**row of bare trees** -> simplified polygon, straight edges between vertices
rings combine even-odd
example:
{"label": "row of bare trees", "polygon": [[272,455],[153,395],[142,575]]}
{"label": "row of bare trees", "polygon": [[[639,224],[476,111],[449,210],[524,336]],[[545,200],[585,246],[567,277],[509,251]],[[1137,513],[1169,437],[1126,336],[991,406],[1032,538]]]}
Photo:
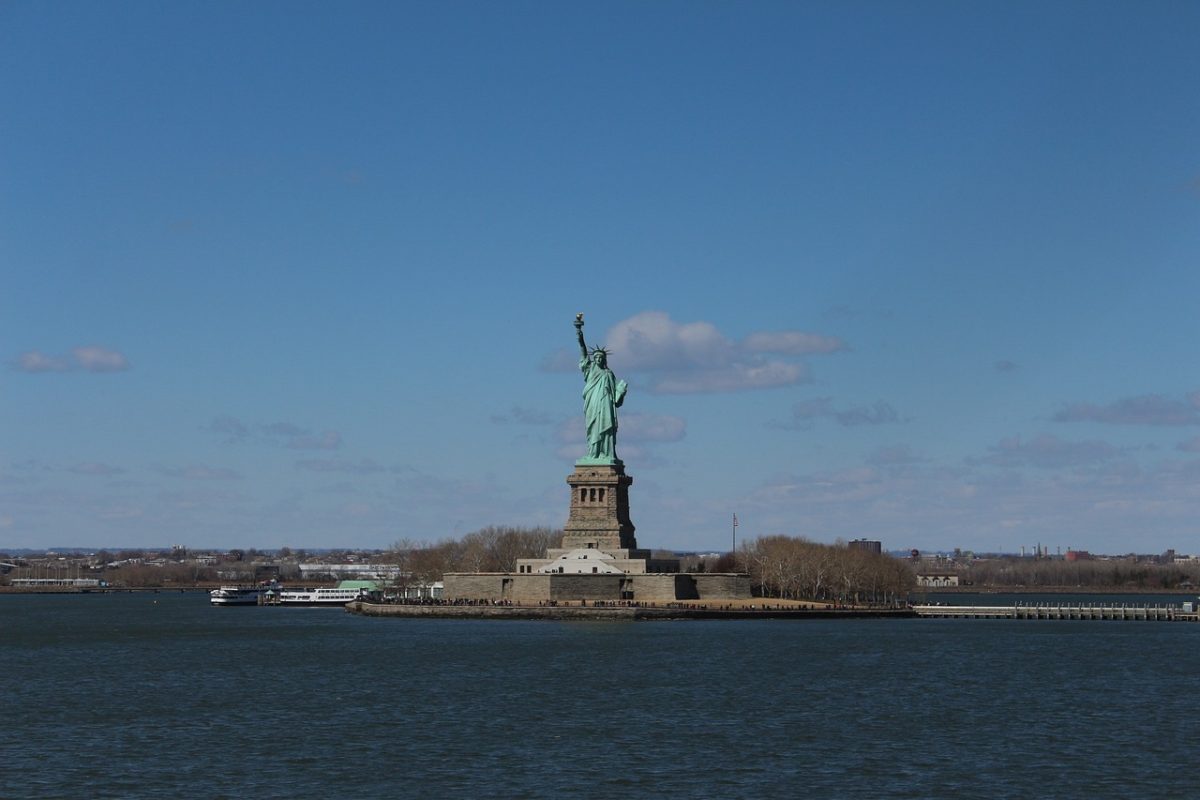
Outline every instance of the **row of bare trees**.
{"label": "row of bare trees", "polygon": [[761,538],[744,543],[734,560],[738,568],[749,573],[754,589],[760,596],[832,602],[890,604],[902,603],[915,585],[915,576],[908,564],[891,556],[848,547],[841,543],[830,545],[782,535]]}
{"label": "row of bare trees", "polygon": [[446,539],[434,544],[420,543],[407,539],[398,540],[381,558],[400,567],[400,576],[397,581],[398,586],[426,584],[439,580],[447,572],[516,572],[516,560],[526,558],[545,558],[548,549],[560,546],[563,531],[546,528],[526,528],[489,526],[458,539]]}
{"label": "row of bare trees", "polygon": [[1174,589],[1190,586],[1200,586],[1200,563],[1163,564],[1125,559],[1068,561],[1060,559],[1034,559],[1013,557],[973,561],[961,576],[977,587],[1067,587],[1097,589]]}
{"label": "row of bare trees", "polygon": [[113,586],[139,588],[171,586],[191,586],[204,583],[214,583],[218,580],[216,570],[212,567],[187,564],[152,565],[132,563],[113,568],[88,568],[75,573],[68,571],[57,573],[34,567],[17,568],[4,575],[0,575],[0,586],[8,585],[17,578],[57,577],[62,578],[75,577],[103,579]]}

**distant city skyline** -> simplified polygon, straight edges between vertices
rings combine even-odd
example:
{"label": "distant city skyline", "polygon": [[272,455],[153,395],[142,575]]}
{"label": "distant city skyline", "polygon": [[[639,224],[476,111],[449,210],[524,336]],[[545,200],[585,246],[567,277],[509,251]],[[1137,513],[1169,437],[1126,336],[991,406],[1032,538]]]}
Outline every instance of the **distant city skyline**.
{"label": "distant city skyline", "polygon": [[642,547],[697,551],[728,549],[734,512],[740,541],[773,534],[882,541],[885,549],[1016,551],[1037,543],[1100,552],[1200,552],[1200,377],[1195,366],[1200,288],[1200,54],[1194,40],[1200,5],[1123,3],[491,4],[120,2],[4,5],[0,39],[10,79],[1,83],[0,280],[0,550],[51,546],[382,548],[399,539],[434,541],[492,525],[560,527],[567,519],[567,474],[583,450],[574,314],[586,314],[588,343],[608,345],[612,369],[629,384],[616,447],[633,479],[630,510]]}

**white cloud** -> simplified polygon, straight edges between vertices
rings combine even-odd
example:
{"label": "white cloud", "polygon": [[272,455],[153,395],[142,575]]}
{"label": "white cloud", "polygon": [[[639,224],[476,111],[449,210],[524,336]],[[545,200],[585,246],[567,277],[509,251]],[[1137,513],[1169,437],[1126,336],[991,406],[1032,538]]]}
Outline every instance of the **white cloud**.
{"label": "white cloud", "polygon": [[12,367],[19,371],[30,373],[53,372],[60,372],[69,370],[71,366],[65,358],[49,356],[36,349],[22,354],[12,363]]}
{"label": "white cloud", "polygon": [[676,323],[665,312],[647,311],[617,323],[610,332],[606,345],[619,360],[623,368],[635,371],[694,369],[711,369],[731,364],[738,355],[738,348],[721,334],[713,324],[706,322]]}
{"label": "white cloud", "polygon": [[618,437],[630,442],[673,442],[682,440],[686,435],[686,422],[683,418],[671,415],[665,415],[631,412],[620,416]]}
{"label": "white cloud", "polygon": [[849,348],[838,338],[797,331],[755,332],[739,343],[723,335],[714,324],[704,321],[679,323],[663,311],[645,311],[618,323],[611,329],[604,344],[611,352],[611,362],[615,369],[645,374],[649,380],[649,391],[657,393],[699,393],[743,391],[794,385],[811,379],[809,371],[803,363],[766,358],[767,355],[801,355],[835,352]]}
{"label": "white cloud", "polygon": [[18,371],[29,373],[62,372],[79,370],[96,373],[116,372],[128,370],[130,366],[128,359],[120,352],[99,346],[92,345],[75,347],[68,356],[52,356],[35,349],[22,354],[11,363],[12,368]]}
{"label": "white cloud", "polygon": [[85,346],[73,349],[72,354],[76,363],[81,369],[91,372],[114,372],[128,370],[130,365],[127,359],[122,353],[99,346]]}

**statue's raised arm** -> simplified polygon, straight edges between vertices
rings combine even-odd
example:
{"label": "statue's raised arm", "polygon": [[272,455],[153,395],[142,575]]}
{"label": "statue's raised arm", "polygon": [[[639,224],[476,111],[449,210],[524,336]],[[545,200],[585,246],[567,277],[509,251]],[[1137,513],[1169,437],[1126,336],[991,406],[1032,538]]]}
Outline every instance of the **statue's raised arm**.
{"label": "statue's raised arm", "polygon": [[583,327],[584,323],[583,319],[583,315],[580,311],[576,316],[574,324],[577,332],[577,338],[581,353],[582,358],[588,358],[588,353],[583,334]]}

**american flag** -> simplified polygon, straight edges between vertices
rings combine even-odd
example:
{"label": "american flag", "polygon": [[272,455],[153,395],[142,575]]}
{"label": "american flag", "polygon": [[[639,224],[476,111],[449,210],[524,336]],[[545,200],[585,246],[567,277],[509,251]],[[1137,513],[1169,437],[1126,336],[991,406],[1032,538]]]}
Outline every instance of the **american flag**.
{"label": "american flag", "polygon": [[733,527],[738,527],[739,523],[735,512],[733,515]]}

